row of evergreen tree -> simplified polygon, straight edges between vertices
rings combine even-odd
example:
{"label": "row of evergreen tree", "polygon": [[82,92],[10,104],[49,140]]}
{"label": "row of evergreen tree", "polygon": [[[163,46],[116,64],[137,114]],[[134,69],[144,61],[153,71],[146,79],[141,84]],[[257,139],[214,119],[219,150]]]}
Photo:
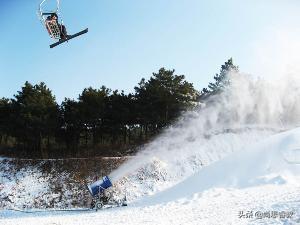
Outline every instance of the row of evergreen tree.
{"label": "row of evergreen tree", "polygon": [[184,111],[196,107],[200,99],[216,93],[229,82],[226,77],[227,71],[238,68],[233,65],[231,58],[221,67],[221,72],[214,77],[215,81],[200,92],[195,89],[192,83],[187,82],[184,75],[176,75],[174,70],[167,70],[163,67],[147,81],[143,78],[135,88],[135,93],[126,94],[122,91],[112,90],[104,86],[97,89],[91,87],[85,88],[76,100],[66,98],[59,106],[52,92],[44,83],[33,85],[27,81],[19,92],[12,99],[0,98],[0,145],[2,154],[19,157],[62,157],[71,156],[76,157],[80,156],[111,155],[119,155],[128,154],[128,150],[132,150],[150,139],[162,129],[170,124]]}

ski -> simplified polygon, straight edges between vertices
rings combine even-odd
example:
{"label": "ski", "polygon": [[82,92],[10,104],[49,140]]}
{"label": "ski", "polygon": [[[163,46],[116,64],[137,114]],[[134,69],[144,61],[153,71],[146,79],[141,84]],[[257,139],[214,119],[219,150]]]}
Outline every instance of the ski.
{"label": "ski", "polygon": [[50,48],[53,48],[61,44],[74,38],[84,34],[88,32],[88,28],[86,28],[86,29],[79,32],[75,34],[71,35],[70,35],[65,39],[60,40],[57,42],[50,45]]}

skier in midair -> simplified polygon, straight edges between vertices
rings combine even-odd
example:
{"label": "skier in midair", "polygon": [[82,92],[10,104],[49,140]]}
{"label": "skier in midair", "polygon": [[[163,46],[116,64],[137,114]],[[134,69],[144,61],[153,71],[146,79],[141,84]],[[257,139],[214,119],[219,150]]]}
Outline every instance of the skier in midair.
{"label": "skier in midair", "polygon": [[[58,17],[56,13],[55,13],[51,14],[51,15],[47,17],[46,22],[47,24],[47,22],[52,23],[56,23],[58,26],[60,30],[60,40],[66,39],[68,36],[66,28],[64,25],[59,23],[58,21]],[[51,33],[51,32],[48,26],[46,26],[49,33],[50,35]]]}

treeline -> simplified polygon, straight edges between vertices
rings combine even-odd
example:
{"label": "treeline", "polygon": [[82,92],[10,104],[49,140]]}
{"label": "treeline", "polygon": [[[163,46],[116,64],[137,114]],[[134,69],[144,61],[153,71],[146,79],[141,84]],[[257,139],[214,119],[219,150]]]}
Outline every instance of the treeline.
{"label": "treeline", "polygon": [[[230,58],[222,67],[220,74],[215,76],[216,82],[210,84],[209,88],[199,92],[194,88],[192,83],[187,82],[184,75],[176,75],[174,70],[167,70],[162,68],[147,81],[143,78],[135,88],[135,93],[126,94],[122,91],[112,90],[104,86],[97,89],[91,87],[85,88],[76,100],[66,98],[59,106],[52,92],[44,83],[34,85],[26,82],[19,92],[12,99],[0,98],[0,139],[1,153],[9,156],[22,157],[77,157],[81,156],[88,157],[97,156],[120,155],[128,154],[136,148],[150,139],[162,129],[170,124],[184,111],[196,107],[200,98],[214,93],[220,85],[220,76],[231,68],[235,68]],[[221,80],[226,80],[224,76]]]}

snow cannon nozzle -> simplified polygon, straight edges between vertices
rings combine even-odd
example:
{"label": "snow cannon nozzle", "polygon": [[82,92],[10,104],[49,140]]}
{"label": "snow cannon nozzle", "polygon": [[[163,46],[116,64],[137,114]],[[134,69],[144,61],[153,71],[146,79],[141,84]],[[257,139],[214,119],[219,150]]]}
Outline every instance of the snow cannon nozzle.
{"label": "snow cannon nozzle", "polygon": [[100,193],[104,192],[104,190],[105,190],[112,186],[112,182],[110,180],[108,176],[105,176],[101,179],[103,180],[99,180],[89,185],[88,184],[88,189],[92,196],[95,196]]}

